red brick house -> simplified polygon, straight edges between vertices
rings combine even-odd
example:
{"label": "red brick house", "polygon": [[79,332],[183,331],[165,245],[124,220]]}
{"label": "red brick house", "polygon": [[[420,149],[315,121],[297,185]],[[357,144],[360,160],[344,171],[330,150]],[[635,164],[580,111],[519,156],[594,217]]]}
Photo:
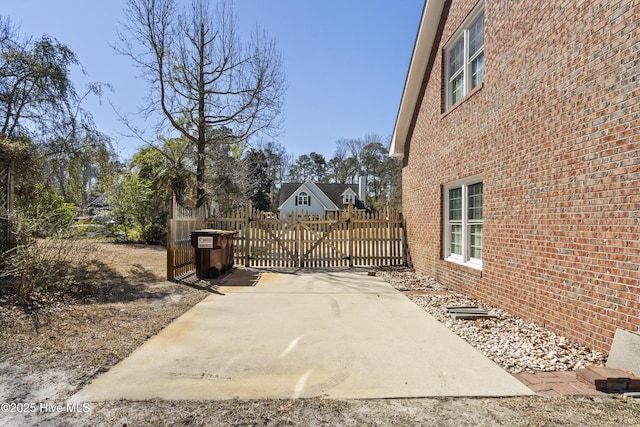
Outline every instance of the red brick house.
{"label": "red brick house", "polygon": [[448,286],[600,350],[608,351],[617,327],[640,335],[640,0],[593,0],[558,2],[543,0],[426,0],[390,148],[391,155],[403,157],[403,205],[411,258],[416,270],[432,276]]}

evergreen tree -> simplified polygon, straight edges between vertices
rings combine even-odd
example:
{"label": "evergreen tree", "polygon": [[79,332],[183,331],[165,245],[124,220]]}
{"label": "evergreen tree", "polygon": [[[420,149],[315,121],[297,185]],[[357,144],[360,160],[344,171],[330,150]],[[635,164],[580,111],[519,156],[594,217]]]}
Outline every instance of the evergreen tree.
{"label": "evergreen tree", "polygon": [[247,154],[244,160],[246,184],[245,191],[245,195],[251,202],[254,207],[262,211],[268,211],[270,208],[270,191],[273,184],[273,180],[269,178],[267,171],[267,161],[264,152],[253,149],[251,149]]}

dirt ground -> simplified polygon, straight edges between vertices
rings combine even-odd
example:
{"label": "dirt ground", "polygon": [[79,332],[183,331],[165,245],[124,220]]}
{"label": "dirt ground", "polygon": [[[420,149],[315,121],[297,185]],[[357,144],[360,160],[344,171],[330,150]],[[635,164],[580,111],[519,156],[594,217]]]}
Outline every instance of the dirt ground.
{"label": "dirt ground", "polygon": [[122,401],[68,405],[67,401],[76,391],[121,360],[177,317],[208,295],[211,290],[172,283],[165,280],[165,249],[160,247],[93,243],[100,260],[91,269],[92,284],[100,289],[98,295],[80,302],[54,304],[36,316],[5,303],[0,305],[0,426],[83,426],[87,425],[112,426],[408,426],[419,425],[442,426],[640,426],[640,403],[617,396],[547,398],[539,396],[512,398],[476,399],[470,398],[351,400],[305,399],[294,400],[220,401]]}

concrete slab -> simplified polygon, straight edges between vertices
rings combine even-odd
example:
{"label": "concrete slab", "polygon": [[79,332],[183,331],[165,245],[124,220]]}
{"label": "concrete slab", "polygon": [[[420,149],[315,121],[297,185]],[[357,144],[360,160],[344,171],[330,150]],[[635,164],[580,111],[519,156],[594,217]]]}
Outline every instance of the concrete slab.
{"label": "concrete slab", "polygon": [[383,398],[453,396],[513,396],[534,394],[531,390],[477,351],[381,279],[356,271],[295,274],[265,273],[254,287],[220,287],[222,295],[211,295],[175,321],[121,362],[75,395],[73,401],[81,402],[126,399],[208,400],[238,398],[243,399],[327,397],[334,398]]}
{"label": "concrete slab", "polygon": [[640,376],[640,336],[622,329],[617,329],[615,333],[613,342],[607,360],[606,366],[612,368],[621,369],[625,371],[631,372],[636,376]]}

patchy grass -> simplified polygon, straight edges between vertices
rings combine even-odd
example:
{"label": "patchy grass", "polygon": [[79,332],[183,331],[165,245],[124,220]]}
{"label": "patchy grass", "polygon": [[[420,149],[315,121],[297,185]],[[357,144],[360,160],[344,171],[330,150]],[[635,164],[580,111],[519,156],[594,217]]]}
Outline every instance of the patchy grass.
{"label": "patchy grass", "polygon": [[57,298],[38,305],[37,309],[27,309],[8,298],[0,301],[0,358],[5,366],[0,368],[0,383],[10,385],[0,389],[0,402],[37,397],[39,386],[27,379],[48,378],[60,386],[47,399],[66,399],[76,389],[101,372],[105,371],[126,356],[173,320],[205,297],[208,292],[165,281],[165,248],[140,245],[126,245],[98,242],[83,242],[94,253],[90,263],[82,263],[83,271],[77,286],[86,291],[73,297]]}

